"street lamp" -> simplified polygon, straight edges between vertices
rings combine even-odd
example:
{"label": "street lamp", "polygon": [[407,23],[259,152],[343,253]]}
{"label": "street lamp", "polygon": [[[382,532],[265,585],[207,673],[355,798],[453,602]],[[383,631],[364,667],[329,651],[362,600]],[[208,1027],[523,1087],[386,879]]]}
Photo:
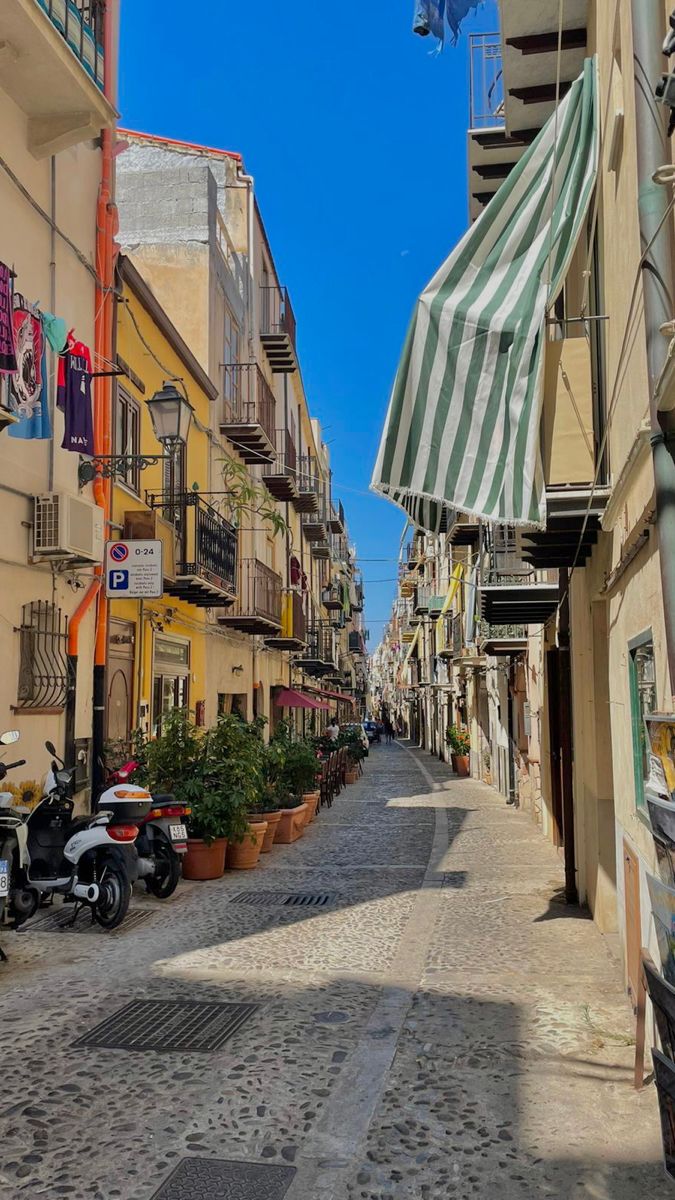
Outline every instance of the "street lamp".
{"label": "street lamp", "polygon": [[170,382],[165,382],[162,388],[145,402],[150,414],[155,436],[166,451],[163,455],[130,454],[110,455],[98,455],[80,463],[78,474],[80,487],[97,477],[127,479],[132,469],[142,471],[161,462],[173,462],[179,450],[187,441],[194,411],[186,397]]}

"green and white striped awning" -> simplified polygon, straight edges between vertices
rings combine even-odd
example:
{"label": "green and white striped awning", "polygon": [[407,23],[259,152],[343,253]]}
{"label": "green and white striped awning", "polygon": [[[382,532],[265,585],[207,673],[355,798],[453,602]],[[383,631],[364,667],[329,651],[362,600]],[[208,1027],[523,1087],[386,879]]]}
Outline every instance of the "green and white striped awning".
{"label": "green and white striped awning", "polygon": [[419,298],[394,386],[371,487],[402,507],[419,527],[437,532],[444,506],[501,523],[544,525],[546,517],[546,496],[540,448],[546,306],[561,288],[585,220],[596,179],[599,143],[596,61],[591,58],[561,104],[500,189]]}

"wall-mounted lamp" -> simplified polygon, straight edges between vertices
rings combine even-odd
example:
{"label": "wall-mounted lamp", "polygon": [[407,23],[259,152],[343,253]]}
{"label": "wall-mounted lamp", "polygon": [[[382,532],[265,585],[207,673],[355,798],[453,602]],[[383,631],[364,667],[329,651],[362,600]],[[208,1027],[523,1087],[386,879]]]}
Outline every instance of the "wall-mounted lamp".
{"label": "wall-mounted lamp", "polygon": [[163,455],[131,454],[96,456],[81,463],[78,472],[80,486],[93,481],[99,475],[104,478],[120,477],[125,480],[133,468],[140,471],[164,461],[174,461],[179,450],[187,441],[194,411],[186,397],[170,382],[165,382],[161,390],[153,395],[146,403],[151,419],[155,436],[165,450]]}

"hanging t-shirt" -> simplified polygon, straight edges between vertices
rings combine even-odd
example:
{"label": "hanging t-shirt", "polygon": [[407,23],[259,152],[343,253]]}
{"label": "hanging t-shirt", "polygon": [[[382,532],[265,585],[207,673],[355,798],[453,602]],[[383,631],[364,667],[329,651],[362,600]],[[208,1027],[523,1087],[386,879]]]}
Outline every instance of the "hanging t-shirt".
{"label": "hanging t-shirt", "polygon": [[5,264],[0,262],[0,372],[14,373],[17,367],[13,331],[12,276],[9,269]]}
{"label": "hanging t-shirt", "polygon": [[82,342],[73,342],[66,353],[61,357],[59,365],[59,381],[57,391],[57,406],[63,410],[65,418],[65,429],[61,448],[87,455],[94,455],[91,386],[91,358],[89,349]]}
{"label": "hanging t-shirt", "polygon": [[21,439],[47,439],[51,437],[47,390],[46,350],[40,313],[20,296],[14,295],[13,332],[17,363],[17,371],[10,379],[10,407],[19,419],[9,430],[10,436]]}

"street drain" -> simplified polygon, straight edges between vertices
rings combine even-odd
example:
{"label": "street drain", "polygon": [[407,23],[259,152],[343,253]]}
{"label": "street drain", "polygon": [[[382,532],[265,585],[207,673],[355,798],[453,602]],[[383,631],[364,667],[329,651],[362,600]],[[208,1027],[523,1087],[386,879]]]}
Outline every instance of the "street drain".
{"label": "street drain", "polygon": [[150,921],[157,915],[155,911],[139,909],[130,911],[117,929],[110,931],[91,921],[91,915],[88,909],[82,909],[78,915],[74,924],[72,924],[72,909],[68,906],[60,906],[56,911],[49,912],[28,922],[20,928],[19,933],[32,933],[59,932],[98,935],[103,935],[107,938],[129,933]]}
{"label": "street drain", "polygon": [[249,906],[266,905],[278,905],[288,907],[324,907],[331,903],[336,897],[331,893],[315,893],[309,894],[268,891],[247,891],[233,894],[230,898],[230,904]]}
{"label": "street drain", "polygon": [[283,1200],[296,1173],[294,1167],[252,1164],[223,1160],[192,1158],[182,1160],[169,1177],[154,1195],[151,1200]]}
{"label": "street drain", "polygon": [[258,1010],[256,1004],[231,1004],[142,1000],[130,1003],[78,1039],[73,1045],[97,1048],[148,1051],[171,1051],[200,1052],[217,1050]]}

